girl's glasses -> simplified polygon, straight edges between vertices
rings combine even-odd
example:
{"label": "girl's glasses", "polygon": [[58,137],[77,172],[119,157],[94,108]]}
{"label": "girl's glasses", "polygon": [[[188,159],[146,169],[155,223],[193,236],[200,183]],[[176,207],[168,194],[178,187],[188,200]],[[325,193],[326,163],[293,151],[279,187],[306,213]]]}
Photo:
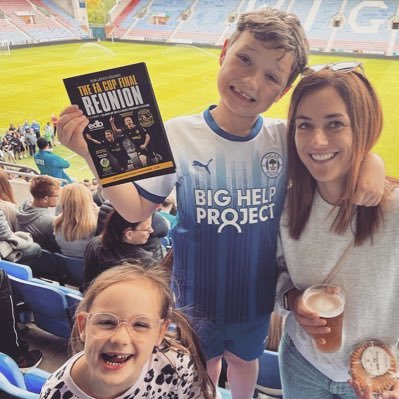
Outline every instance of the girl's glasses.
{"label": "girl's glasses", "polygon": [[352,61],[347,61],[345,62],[341,62],[326,64],[319,64],[307,67],[306,67],[302,73],[302,76],[306,76],[310,74],[321,70],[326,69],[336,72],[360,72],[360,74],[364,76],[364,70],[362,62]]}
{"label": "girl's glasses", "polygon": [[116,315],[109,313],[90,313],[82,312],[87,318],[87,328],[89,333],[95,337],[100,338],[109,338],[115,333],[122,324],[126,324],[127,330],[132,338],[144,338],[147,336],[153,336],[157,332],[159,325],[163,323],[164,319],[155,319],[145,316],[137,316],[128,321],[119,319]]}

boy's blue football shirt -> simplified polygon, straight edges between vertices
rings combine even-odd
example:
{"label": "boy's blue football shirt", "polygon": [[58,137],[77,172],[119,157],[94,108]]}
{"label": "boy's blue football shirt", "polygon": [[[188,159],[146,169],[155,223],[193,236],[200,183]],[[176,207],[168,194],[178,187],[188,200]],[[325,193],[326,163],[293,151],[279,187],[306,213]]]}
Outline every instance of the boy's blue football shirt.
{"label": "boy's blue football shirt", "polygon": [[279,222],[287,187],[286,168],[286,126],[284,121],[259,117],[247,137],[233,136],[221,129],[212,118],[209,108],[202,114],[180,117],[169,120],[165,125],[177,168],[176,174],[138,181],[136,185],[141,195],[155,202],[162,202],[176,183],[179,220],[172,234],[173,239],[175,291],[179,306],[186,306],[195,316],[204,317],[217,324],[253,321],[271,312],[273,308],[277,273],[275,254]]}

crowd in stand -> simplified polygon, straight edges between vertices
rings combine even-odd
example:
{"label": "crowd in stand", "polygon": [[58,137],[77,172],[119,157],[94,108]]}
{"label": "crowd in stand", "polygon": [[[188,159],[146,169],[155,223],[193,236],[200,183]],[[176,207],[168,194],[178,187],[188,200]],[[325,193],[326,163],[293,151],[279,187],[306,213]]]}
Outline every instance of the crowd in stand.
{"label": "crowd in stand", "polygon": [[[161,243],[161,238],[168,235],[171,223],[158,212],[143,222],[131,223],[122,218],[113,208],[110,202],[103,197],[101,188],[97,184],[96,180],[70,183],[62,187],[60,180],[46,175],[38,175],[31,178],[29,186],[32,200],[25,200],[19,207],[10,182],[11,175],[0,168],[0,258],[29,265],[35,277],[46,277],[46,270],[35,270],[35,263],[44,250],[84,260],[81,292],[85,290],[93,279],[103,271],[119,263],[124,259],[140,260],[143,265],[153,265],[165,257],[167,250]],[[38,351],[28,351],[25,343],[26,350],[22,353],[8,353],[22,366],[30,367],[37,364],[41,360]]]}
{"label": "crowd in stand", "polygon": [[30,123],[26,121],[22,124],[16,126],[12,123],[10,123],[9,127],[2,139],[0,145],[0,160],[12,163],[16,163],[16,160],[31,157],[35,154],[37,146],[37,140],[41,137],[45,138],[51,149],[55,144],[55,137],[58,118],[54,114],[50,121],[42,128],[38,122],[34,120]]}

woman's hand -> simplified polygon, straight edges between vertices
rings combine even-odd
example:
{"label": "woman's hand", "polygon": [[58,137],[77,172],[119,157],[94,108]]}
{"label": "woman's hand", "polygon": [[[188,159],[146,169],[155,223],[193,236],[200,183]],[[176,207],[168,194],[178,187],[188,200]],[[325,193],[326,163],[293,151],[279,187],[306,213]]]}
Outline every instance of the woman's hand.
{"label": "woman's hand", "polygon": [[88,125],[89,120],[76,105],[71,105],[61,112],[57,127],[57,133],[59,141],[64,145],[82,157],[87,158],[89,155],[88,147],[83,135],[84,128]]}
{"label": "woman's hand", "polygon": [[327,334],[332,330],[328,327],[325,328],[326,320],[320,317],[318,313],[310,310],[305,304],[303,300],[303,293],[295,299],[294,305],[292,308],[296,319],[301,326],[307,334],[313,338],[316,342],[322,345],[326,343],[324,338],[322,338],[319,336],[323,334]]}
{"label": "woman's hand", "polygon": [[374,399],[378,397],[382,399],[399,399],[399,384],[397,381],[396,383],[391,391],[385,391],[381,394],[378,396],[373,395],[369,386],[363,386],[363,387],[357,382],[351,379],[348,382],[353,388],[357,397],[360,399]]}

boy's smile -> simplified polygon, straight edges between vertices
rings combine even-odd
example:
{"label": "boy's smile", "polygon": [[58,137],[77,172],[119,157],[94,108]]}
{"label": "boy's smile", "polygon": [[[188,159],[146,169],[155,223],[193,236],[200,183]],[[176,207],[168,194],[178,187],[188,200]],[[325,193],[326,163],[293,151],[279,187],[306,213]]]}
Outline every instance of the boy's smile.
{"label": "boy's smile", "polygon": [[266,43],[254,37],[252,33],[244,31],[228,49],[221,61],[221,67],[218,77],[218,87],[221,99],[217,107],[213,110],[212,114],[219,126],[230,133],[243,136],[247,135],[259,114],[263,113],[276,101],[280,98],[286,86],[290,74],[294,56],[283,49],[275,49],[266,47]]}

